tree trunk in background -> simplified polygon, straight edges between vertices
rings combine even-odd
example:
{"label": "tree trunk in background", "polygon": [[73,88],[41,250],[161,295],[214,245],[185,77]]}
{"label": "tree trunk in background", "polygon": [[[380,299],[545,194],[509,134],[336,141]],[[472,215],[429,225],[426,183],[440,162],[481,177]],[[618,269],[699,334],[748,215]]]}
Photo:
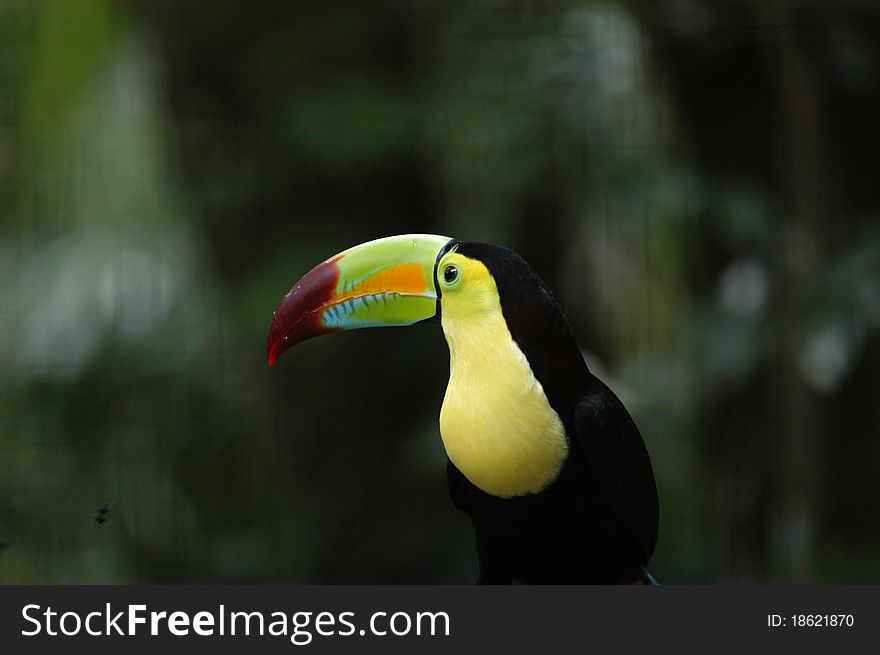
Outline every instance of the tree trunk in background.
{"label": "tree trunk in background", "polygon": [[820,128],[820,110],[816,85],[802,39],[804,29],[796,27],[788,3],[780,2],[763,9],[769,69],[777,95],[778,139],[776,145],[776,183],[777,215],[773,263],[777,268],[777,283],[772,310],[774,349],[777,360],[771,368],[769,402],[776,404],[775,457],[775,493],[770,495],[775,501],[768,515],[771,577],[810,582],[815,543],[818,489],[817,460],[820,416],[802,371],[801,360],[807,337],[805,330],[805,303],[816,273],[825,219],[822,201],[822,160],[817,136]]}

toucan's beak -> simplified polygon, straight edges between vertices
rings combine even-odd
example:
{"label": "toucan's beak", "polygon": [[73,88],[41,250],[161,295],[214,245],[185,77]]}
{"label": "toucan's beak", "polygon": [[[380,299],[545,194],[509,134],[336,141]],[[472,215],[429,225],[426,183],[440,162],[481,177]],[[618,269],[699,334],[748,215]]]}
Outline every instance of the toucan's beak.
{"label": "toucan's beak", "polygon": [[301,278],[283,298],[275,311],[267,340],[268,363],[272,365],[284,351],[301,341],[330,332],[366,327],[410,325],[433,317],[437,311],[437,294],[434,271],[437,260],[452,240],[444,235],[409,234],[383,238],[353,247],[321,263]]}

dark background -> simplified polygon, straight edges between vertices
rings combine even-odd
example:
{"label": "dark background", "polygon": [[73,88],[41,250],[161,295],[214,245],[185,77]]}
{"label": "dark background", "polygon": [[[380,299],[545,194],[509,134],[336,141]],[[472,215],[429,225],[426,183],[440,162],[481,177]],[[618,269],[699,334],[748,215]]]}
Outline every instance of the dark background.
{"label": "dark background", "polygon": [[[0,2],[0,583],[277,582],[466,582],[473,579],[471,528],[447,499],[438,418],[449,357],[439,326],[355,332],[305,343],[268,369],[263,348],[272,312],[281,295],[313,264],[355,243],[396,233],[431,232],[507,245],[519,251],[558,293],[591,366],[621,396],[639,425],[652,456],[661,498],[660,540],[651,568],[662,582],[878,582],[880,578],[880,402],[880,6],[869,2],[790,2],[312,3],[31,1]],[[113,500],[106,522],[96,528],[91,514]]]}

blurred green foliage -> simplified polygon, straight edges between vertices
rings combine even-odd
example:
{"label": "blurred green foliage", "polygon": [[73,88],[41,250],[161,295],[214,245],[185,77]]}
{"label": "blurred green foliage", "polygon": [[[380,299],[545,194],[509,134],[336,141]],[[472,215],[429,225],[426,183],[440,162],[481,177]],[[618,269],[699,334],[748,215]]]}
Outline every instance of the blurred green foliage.
{"label": "blurred green foliage", "polygon": [[[471,526],[446,498],[445,459],[436,424],[449,363],[438,327],[362,332],[306,343],[269,370],[264,363],[264,338],[277,299],[312,265],[347,246],[388,234],[425,231],[509,245],[523,254],[558,293],[592,368],[617,391],[636,418],[652,455],[661,495],[661,535],[652,570],[665,582],[770,581],[877,582],[880,514],[875,466],[880,457],[880,226],[876,176],[880,166],[880,12],[863,3],[712,3],[560,2],[538,7],[525,3],[235,3],[64,0],[0,3],[0,543],[0,583],[118,582],[468,582],[473,575]],[[112,499],[107,522],[97,527],[89,516]]]}

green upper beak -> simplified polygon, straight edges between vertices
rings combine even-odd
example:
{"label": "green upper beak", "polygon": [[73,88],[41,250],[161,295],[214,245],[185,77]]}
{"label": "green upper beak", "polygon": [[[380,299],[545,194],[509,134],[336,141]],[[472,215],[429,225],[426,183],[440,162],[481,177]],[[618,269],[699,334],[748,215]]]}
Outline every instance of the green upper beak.
{"label": "green upper beak", "polygon": [[285,350],[306,339],[333,331],[370,327],[410,325],[433,317],[437,312],[437,292],[434,271],[438,259],[454,241],[445,236],[422,234],[407,234],[379,239],[353,247],[319,264],[299,280],[283,298],[275,311],[267,340],[268,363],[272,365]]}

